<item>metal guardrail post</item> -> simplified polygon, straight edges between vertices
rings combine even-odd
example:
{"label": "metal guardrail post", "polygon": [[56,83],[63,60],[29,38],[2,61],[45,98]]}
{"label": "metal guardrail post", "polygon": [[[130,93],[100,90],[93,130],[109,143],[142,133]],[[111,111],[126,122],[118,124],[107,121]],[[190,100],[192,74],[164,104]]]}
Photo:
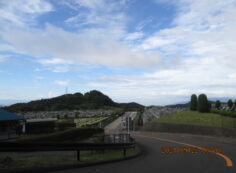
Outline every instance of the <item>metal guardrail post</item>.
{"label": "metal guardrail post", "polygon": [[123,156],[126,157],[126,148],[124,148],[123,151]]}
{"label": "metal guardrail post", "polygon": [[80,158],[80,150],[77,150],[77,161],[81,161]]}

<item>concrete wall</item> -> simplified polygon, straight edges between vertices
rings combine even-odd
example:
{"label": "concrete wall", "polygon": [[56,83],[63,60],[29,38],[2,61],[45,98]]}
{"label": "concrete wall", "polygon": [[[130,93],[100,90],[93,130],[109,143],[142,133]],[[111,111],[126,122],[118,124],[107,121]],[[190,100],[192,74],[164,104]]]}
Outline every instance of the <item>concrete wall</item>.
{"label": "concrete wall", "polygon": [[166,123],[162,123],[150,122],[146,124],[139,130],[144,131],[152,131],[161,132],[180,133],[185,133],[202,135],[221,136],[232,137],[236,138],[236,129],[231,129],[216,127],[205,126],[193,125],[182,124]]}

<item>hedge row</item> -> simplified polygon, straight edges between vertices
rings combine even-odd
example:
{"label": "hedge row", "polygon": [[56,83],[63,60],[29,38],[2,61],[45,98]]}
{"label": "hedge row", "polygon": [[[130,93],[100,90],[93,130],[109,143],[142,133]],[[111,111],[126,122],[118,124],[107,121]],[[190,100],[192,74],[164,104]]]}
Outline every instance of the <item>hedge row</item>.
{"label": "hedge row", "polygon": [[235,117],[236,119],[236,112],[223,110],[213,109],[211,109],[211,113],[214,113],[219,114],[225,116],[231,117]]}
{"label": "hedge row", "polygon": [[56,123],[56,127],[57,127],[59,131],[69,129],[67,128],[71,128],[76,127],[76,125],[73,120],[73,119],[64,121],[59,122],[61,121],[57,122]]}
{"label": "hedge row", "polygon": [[88,138],[94,135],[94,134],[103,133],[104,133],[104,129],[100,128],[72,128],[74,129],[69,129],[64,131],[58,132],[53,133],[45,135],[40,135],[28,137],[21,138],[16,141],[18,142],[56,142],[73,141],[77,141],[79,140]]}

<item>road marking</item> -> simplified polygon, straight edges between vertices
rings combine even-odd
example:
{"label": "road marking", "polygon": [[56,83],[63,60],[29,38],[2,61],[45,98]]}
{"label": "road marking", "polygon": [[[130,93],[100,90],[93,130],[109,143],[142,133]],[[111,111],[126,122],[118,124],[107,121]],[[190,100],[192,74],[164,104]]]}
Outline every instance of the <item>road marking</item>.
{"label": "road marking", "polygon": [[[166,141],[167,142],[179,144],[187,146],[194,147],[200,150],[205,151],[206,151],[206,148],[201,147],[186,143],[173,140],[162,138],[155,137],[149,136],[140,135],[132,134],[132,135],[141,137],[146,138],[158,140],[162,141]],[[227,156],[223,154],[218,152],[214,152],[210,151],[210,152],[215,154],[223,158],[226,162],[226,166],[231,167],[233,166],[233,163],[231,159]]]}

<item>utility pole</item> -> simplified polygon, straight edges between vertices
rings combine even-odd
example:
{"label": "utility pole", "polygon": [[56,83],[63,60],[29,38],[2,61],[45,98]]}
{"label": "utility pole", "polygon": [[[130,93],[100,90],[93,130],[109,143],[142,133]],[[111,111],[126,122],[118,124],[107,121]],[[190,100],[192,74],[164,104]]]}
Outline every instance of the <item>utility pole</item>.
{"label": "utility pole", "polygon": [[129,133],[129,114],[128,116],[128,135]]}

